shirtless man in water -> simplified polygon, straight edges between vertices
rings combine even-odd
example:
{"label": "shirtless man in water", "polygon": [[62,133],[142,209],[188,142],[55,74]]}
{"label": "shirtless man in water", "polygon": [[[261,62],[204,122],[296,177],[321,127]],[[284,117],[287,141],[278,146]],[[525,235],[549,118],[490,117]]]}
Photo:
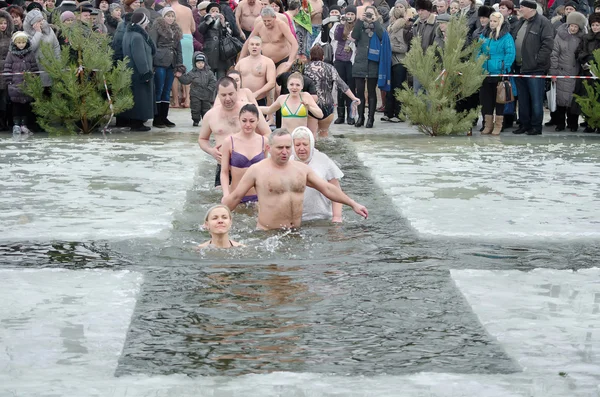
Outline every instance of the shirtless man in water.
{"label": "shirtless man in water", "polygon": [[[217,162],[217,167],[215,179],[215,186],[220,186],[221,158],[220,149],[224,140],[231,135],[240,131],[241,127],[239,121],[239,113],[241,109],[247,102],[241,101],[238,97],[237,85],[233,79],[229,77],[224,77],[217,82],[217,98],[220,104],[219,106],[215,106],[206,113],[203,118],[198,139],[199,146],[205,152],[215,158]],[[270,133],[270,129],[264,118],[261,118],[256,132],[263,135]],[[211,148],[210,141],[210,135],[214,135],[215,146]],[[256,101],[251,102],[256,105]]]}
{"label": "shirtless man in water", "polygon": [[222,198],[222,203],[226,205],[233,210],[252,187],[256,188],[259,204],[259,210],[257,228],[265,230],[284,228],[296,228],[300,226],[302,217],[304,192],[306,186],[314,188],[331,200],[348,205],[358,214],[365,218],[369,217],[367,209],[350,198],[338,188],[321,178],[307,165],[298,161],[289,161],[292,153],[292,138],[288,130],[282,129],[277,129],[269,137],[267,147],[270,157],[249,167],[234,191]]}
{"label": "shirtless man in water", "polygon": [[[191,71],[193,67],[193,63],[192,59],[194,50],[193,45],[193,38],[192,33],[196,31],[196,25],[190,8],[182,5],[176,0],[167,0],[167,5],[171,7],[176,15],[176,22],[181,29],[183,35],[180,41],[181,42],[182,60],[187,72]],[[175,78],[172,88],[172,93],[174,97],[175,107],[179,107],[179,81]],[[182,87],[184,102],[184,107],[189,108],[190,104],[190,94],[189,92],[190,86],[183,85]]]}
{"label": "shirtless man in water", "polygon": [[[249,37],[257,36],[262,39],[262,54],[270,59],[274,62],[276,67],[285,63],[291,65],[295,59],[298,52],[298,43],[287,24],[277,18],[275,12],[272,7],[264,7],[261,12],[261,19],[256,24],[254,29]],[[240,59],[249,55],[249,40],[247,40],[240,54]]]}
{"label": "shirtless man in water", "polygon": [[263,6],[260,1],[254,0],[242,0],[238,5],[235,11],[236,23],[240,27],[242,31],[241,36],[243,40],[246,40],[250,35],[254,27],[255,20],[260,16],[260,13]]}
{"label": "shirtless man in water", "polygon": [[243,87],[251,90],[260,106],[267,106],[266,95],[276,86],[276,71],[274,62],[269,58],[261,54],[262,40],[259,36],[253,36],[248,40],[249,56],[240,60],[234,68],[240,72],[243,82]]}

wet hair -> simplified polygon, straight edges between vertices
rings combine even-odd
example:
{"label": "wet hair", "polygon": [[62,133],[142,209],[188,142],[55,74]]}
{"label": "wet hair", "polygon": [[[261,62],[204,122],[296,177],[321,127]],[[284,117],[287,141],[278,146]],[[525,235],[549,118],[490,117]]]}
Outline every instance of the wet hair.
{"label": "wet hair", "polygon": [[259,118],[259,112],[257,107],[253,104],[245,104],[241,109],[239,114],[240,118],[242,114],[247,112],[252,114],[258,118]]}
{"label": "wet hair", "polygon": [[276,17],[276,14],[273,8],[269,6],[268,6],[266,7],[265,7],[261,10],[260,15],[262,17]]}
{"label": "wet hair", "polygon": [[205,215],[204,222],[207,222],[212,211],[213,211],[216,209],[222,208],[226,209],[229,215],[229,218],[232,219],[232,214],[230,208],[225,205],[221,204],[217,204],[209,208]]}
{"label": "wet hair", "polygon": [[324,51],[322,47],[318,44],[315,44],[310,50],[310,60],[313,61],[323,61],[324,57]]}
{"label": "wet hair", "polygon": [[279,13],[283,13],[284,12],[284,8],[282,3],[281,0],[269,0],[269,4],[276,4],[279,8]]}
{"label": "wet hair", "polygon": [[291,136],[290,131],[285,128],[276,128],[269,136],[268,141],[269,145],[272,145],[275,138],[278,137],[282,136],[289,135]]}
{"label": "wet hair", "polygon": [[236,83],[235,80],[230,77],[226,76],[220,78],[217,83],[217,92],[221,86],[222,87],[225,88],[231,86],[229,85],[233,85],[234,89],[237,91],[238,88]]}
{"label": "wet hair", "polygon": [[290,11],[294,11],[300,8],[301,2],[298,0],[292,0],[288,1],[288,10]]}
{"label": "wet hair", "polygon": [[288,76],[287,82],[289,83],[290,80],[295,79],[299,80],[300,81],[302,86],[304,85],[304,79],[302,74],[298,72],[295,72]]}

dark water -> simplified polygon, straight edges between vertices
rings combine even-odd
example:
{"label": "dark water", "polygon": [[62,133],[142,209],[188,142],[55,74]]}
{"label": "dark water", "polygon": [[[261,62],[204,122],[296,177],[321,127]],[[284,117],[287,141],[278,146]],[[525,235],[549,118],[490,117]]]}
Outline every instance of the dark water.
{"label": "dark water", "polygon": [[[535,268],[578,269],[592,266],[600,251],[599,242],[518,244],[495,244],[453,239],[420,239],[373,181],[344,139],[320,144],[322,149],[344,166],[343,190],[372,210],[367,222],[345,210],[345,224],[337,226],[317,222],[291,232],[254,232],[255,219],[252,209],[241,209],[236,216],[236,237],[249,246],[241,250],[197,252],[192,248],[207,237],[198,228],[206,209],[221,197],[203,181],[187,193],[186,205],[174,221],[174,231],[168,241],[143,239],[116,242],[55,242],[44,244],[13,243],[0,246],[0,266],[38,268],[43,267],[128,269],[144,273],[144,282],[115,375],[142,374],[234,375],[275,371],[311,372],[344,375],[404,374],[424,371],[466,373],[509,373],[521,370],[485,331],[451,279],[448,269],[517,269],[526,271]],[[201,169],[200,174],[215,172]]]}

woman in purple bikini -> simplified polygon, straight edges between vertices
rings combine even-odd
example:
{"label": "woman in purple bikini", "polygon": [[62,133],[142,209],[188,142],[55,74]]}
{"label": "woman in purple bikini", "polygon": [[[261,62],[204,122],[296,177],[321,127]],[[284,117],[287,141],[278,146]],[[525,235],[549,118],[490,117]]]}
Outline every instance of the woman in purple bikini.
{"label": "woman in purple bikini", "polygon": [[[234,190],[241,179],[247,170],[251,165],[259,162],[266,158],[265,139],[256,132],[259,120],[259,112],[257,107],[252,104],[247,104],[242,107],[239,114],[241,131],[230,136],[229,139],[225,139],[220,150],[222,154],[220,179],[224,197]],[[243,203],[258,201],[254,187],[248,193],[241,201]],[[229,184],[229,175],[231,175],[231,184]]]}

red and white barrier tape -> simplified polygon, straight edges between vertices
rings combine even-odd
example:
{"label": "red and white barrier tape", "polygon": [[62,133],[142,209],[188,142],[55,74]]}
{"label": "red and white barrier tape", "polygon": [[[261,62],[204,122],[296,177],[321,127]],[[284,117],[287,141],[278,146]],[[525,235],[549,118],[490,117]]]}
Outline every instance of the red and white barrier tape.
{"label": "red and white barrier tape", "polygon": [[527,78],[534,78],[555,79],[599,79],[595,76],[571,76],[549,75],[534,75],[512,74],[494,74],[492,75],[487,75],[487,77],[504,77]]}

